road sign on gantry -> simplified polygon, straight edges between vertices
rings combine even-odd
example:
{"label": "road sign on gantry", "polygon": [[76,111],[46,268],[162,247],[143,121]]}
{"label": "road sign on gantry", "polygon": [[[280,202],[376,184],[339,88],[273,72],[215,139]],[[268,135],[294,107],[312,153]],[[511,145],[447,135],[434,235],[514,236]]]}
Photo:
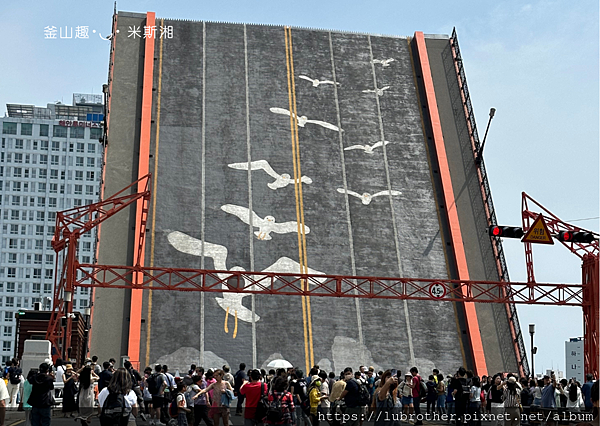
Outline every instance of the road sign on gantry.
{"label": "road sign on gantry", "polygon": [[525,243],[550,244],[553,245],[554,243],[551,235],[544,220],[542,215],[540,214],[535,220],[530,228],[526,234],[521,241]]}

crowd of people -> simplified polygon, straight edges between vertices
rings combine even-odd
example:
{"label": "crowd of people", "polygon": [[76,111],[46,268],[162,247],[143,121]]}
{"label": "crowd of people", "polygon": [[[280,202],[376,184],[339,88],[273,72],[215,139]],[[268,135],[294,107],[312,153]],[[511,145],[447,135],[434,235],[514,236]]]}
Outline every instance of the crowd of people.
{"label": "crowd of people", "polygon": [[[166,365],[147,366],[141,374],[127,360],[122,368],[116,368],[114,359],[99,364],[97,357],[91,357],[79,369],[58,359],[54,365],[48,361],[24,374],[17,360],[12,360],[4,371],[4,381],[0,381],[0,406],[17,407],[25,412],[26,426],[50,426],[56,398],[62,398],[62,414],[89,426],[92,415],[98,415],[102,426],[135,426],[136,422],[146,422],[151,426],[199,426],[202,422],[207,426],[230,426],[230,413],[243,417],[245,426],[272,425],[297,426],[362,426],[364,421],[374,421],[376,426],[402,424],[420,426],[423,422],[454,423],[458,426],[481,426],[482,421],[491,422],[493,426],[516,426],[537,421],[533,414],[562,407],[570,412],[590,412],[598,420],[598,382],[588,375],[583,385],[572,379],[557,380],[553,374],[538,380],[502,374],[479,377],[461,366],[454,375],[445,375],[436,369],[423,377],[415,366],[404,374],[396,369],[376,372],[373,367],[360,366],[355,372],[350,366],[338,374],[324,371],[315,364],[306,377],[302,369],[294,368],[265,370],[247,369],[243,363],[233,375],[227,365],[212,370],[193,365],[183,377],[173,377]],[[541,423],[552,425],[552,419],[545,418]]]}

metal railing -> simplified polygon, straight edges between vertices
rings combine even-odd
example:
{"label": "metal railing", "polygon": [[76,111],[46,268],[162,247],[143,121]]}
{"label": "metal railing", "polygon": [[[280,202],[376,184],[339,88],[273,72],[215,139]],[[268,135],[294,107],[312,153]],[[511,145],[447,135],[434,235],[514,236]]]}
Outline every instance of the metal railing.
{"label": "metal railing", "polygon": [[[471,136],[474,143],[474,156],[476,156],[480,148],[480,143],[475,120],[473,107],[471,101],[457,36],[456,29],[454,28],[450,40],[455,52],[455,60],[457,67],[457,72],[460,83],[460,87],[463,94],[466,117],[471,129]],[[478,164],[481,174],[481,183],[484,200],[483,200],[487,207],[488,219],[488,225],[496,225],[498,224],[484,161],[480,155]],[[524,344],[515,304],[513,303],[508,303],[510,313],[509,318],[513,325],[515,332],[515,342],[518,349],[521,362],[525,374],[529,374],[529,368]],[[505,257],[500,237],[491,237],[497,252],[497,257],[500,267],[499,273],[501,281],[510,281]],[[512,299],[510,286],[508,296]]]}

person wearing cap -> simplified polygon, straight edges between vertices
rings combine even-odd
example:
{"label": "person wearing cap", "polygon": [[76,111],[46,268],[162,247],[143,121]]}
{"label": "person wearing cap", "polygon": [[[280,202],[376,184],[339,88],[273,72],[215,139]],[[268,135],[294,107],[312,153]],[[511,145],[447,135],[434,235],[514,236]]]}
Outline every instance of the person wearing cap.
{"label": "person wearing cap", "polygon": [[412,393],[413,385],[412,376],[410,373],[406,373],[402,382],[398,386],[401,397],[401,401],[402,407],[403,412],[407,417],[413,414],[414,409],[412,397]]}
{"label": "person wearing cap", "polygon": [[517,386],[517,382],[516,377],[512,376],[503,382],[503,392],[505,420],[505,426],[520,426],[520,407],[521,403],[520,396],[520,391]]}
{"label": "person wearing cap", "polygon": [[78,376],[74,373],[72,364],[67,364],[64,366],[65,370],[63,376],[63,381],[64,385],[63,390],[63,397],[62,407],[63,417],[74,417],[74,414],[77,410],[77,405],[75,397],[76,397]]}
{"label": "person wearing cap", "polygon": [[328,398],[327,396],[323,396],[320,391],[322,383],[321,378],[317,375],[313,375],[311,378],[311,383],[308,390],[309,395],[310,411],[310,418],[312,426],[318,426],[319,422],[318,409],[322,399]]}

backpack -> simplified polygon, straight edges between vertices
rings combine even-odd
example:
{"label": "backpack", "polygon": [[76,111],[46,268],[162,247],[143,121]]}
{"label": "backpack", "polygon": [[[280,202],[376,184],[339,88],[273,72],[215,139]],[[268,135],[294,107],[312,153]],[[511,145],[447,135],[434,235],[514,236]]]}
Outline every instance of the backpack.
{"label": "backpack", "polygon": [[355,379],[354,379],[358,386],[358,405],[361,406],[366,406],[370,405],[371,399],[371,397],[368,389],[365,383],[362,382]]}
{"label": "backpack", "polygon": [[268,402],[268,396],[266,392],[267,384],[261,383],[261,395],[256,407],[255,414],[255,418],[259,423],[263,423],[263,420],[267,414],[269,405]]}
{"label": "backpack", "polygon": [[177,401],[179,395],[182,395],[181,393],[177,394],[175,398],[173,398],[173,399],[169,405],[169,410],[168,410],[170,418],[177,418],[178,416],[178,411],[179,413]]}
{"label": "backpack", "polygon": [[279,423],[283,418],[283,411],[282,407],[281,400],[284,396],[282,395],[279,399],[273,395],[273,400],[269,401],[267,396],[264,397],[264,403],[266,407],[266,414],[265,419],[270,423]]}
{"label": "backpack", "polygon": [[427,387],[425,383],[421,377],[419,375],[419,398],[426,398],[428,392]]}
{"label": "backpack", "polygon": [[131,409],[126,404],[125,395],[118,393],[111,393],[109,390],[109,394],[103,404],[100,416],[100,422],[102,426],[127,426]]}
{"label": "backpack", "polygon": [[22,371],[20,368],[15,368],[13,372],[10,375],[10,383],[14,385],[20,384]]}
{"label": "backpack", "polygon": [[158,379],[158,375],[156,374],[151,374],[146,380],[148,386],[148,390],[151,395],[157,395],[159,392]]}

